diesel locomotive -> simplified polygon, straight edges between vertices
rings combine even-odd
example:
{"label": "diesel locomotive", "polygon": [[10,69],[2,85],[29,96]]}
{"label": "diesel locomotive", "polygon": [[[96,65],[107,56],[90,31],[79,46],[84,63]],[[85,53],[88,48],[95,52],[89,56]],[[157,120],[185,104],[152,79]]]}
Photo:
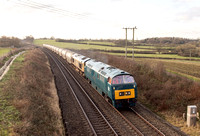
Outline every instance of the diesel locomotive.
{"label": "diesel locomotive", "polygon": [[109,65],[95,60],[87,57],[80,54],[78,54],[67,49],[64,49],[56,47],[51,45],[43,44],[43,47],[47,48],[51,50],[61,56],[70,64],[84,76],[89,81],[93,88],[95,88],[101,95],[105,97],[106,100],[110,103],[116,108],[131,107],[135,105],[137,100],[137,85],[135,81],[133,76],[129,73]]}

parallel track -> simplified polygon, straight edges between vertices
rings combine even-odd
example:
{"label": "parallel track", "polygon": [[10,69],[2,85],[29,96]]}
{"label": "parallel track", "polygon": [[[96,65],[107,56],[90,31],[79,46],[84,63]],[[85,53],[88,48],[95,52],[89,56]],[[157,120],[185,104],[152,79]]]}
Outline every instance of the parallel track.
{"label": "parallel track", "polygon": [[165,136],[165,134],[164,134],[158,129],[154,126],[148,121],[144,118],[132,108],[130,108],[126,110],[122,110],[121,113],[128,118],[129,122],[130,120],[131,122],[138,130],[142,132],[144,136],[154,135]]}

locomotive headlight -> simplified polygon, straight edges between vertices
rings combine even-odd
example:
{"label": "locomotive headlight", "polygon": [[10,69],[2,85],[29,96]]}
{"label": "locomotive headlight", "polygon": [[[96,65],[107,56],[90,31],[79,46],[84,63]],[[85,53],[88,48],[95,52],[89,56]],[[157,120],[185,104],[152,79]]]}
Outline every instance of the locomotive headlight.
{"label": "locomotive headlight", "polygon": [[129,90],[127,93],[126,91],[126,95],[131,95],[131,92]]}
{"label": "locomotive headlight", "polygon": [[135,89],[135,84],[134,87]]}
{"label": "locomotive headlight", "polygon": [[120,92],[119,95],[120,96],[124,96],[124,92]]}

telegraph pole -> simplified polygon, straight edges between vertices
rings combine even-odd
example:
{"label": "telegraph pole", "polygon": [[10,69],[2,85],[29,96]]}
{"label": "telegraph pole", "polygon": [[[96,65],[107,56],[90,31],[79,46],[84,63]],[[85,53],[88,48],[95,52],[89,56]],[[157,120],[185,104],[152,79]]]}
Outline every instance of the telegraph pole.
{"label": "telegraph pole", "polygon": [[134,30],[138,28],[135,27],[131,28],[122,28],[125,29],[126,34],[126,38],[125,41],[126,39],[125,48],[125,58],[127,58],[127,29],[133,29],[133,59],[134,57]]}
{"label": "telegraph pole", "polygon": [[122,28],[125,29],[126,35],[125,50],[125,58],[127,58],[127,29],[129,28]]}
{"label": "telegraph pole", "polygon": [[133,42],[132,55],[132,59],[134,59],[134,30],[137,29],[135,25],[135,27],[131,29],[133,29],[133,41],[131,42]]}

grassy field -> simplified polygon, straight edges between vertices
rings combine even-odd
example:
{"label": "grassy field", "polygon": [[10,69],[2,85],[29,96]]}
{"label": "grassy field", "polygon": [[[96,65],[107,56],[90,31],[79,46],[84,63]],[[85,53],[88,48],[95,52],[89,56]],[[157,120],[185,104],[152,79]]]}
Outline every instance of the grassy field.
{"label": "grassy field", "polygon": [[92,44],[90,45],[95,44],[108,45],[115,46],[115,43],[109,42],[105,42],[91,41],[83,41],[79,43],[81,43]]}
{"label": "grassy field", "polygon": [[150,59],[140,58],[136,58],[135,60],[140,63],[149,63],[153,65],[153,64],[161,62],[164,66],[167,71],[171,73],[185,77],[192,80],[200,82],[200,72],[199,74],[200,68],[200,61],[196,61],[182,60],[172,60],[156,59]]}
{"label": "grassy field", "polygon": [[11,49],[12,48],[0,48],[0,57],[3,56],[8,53]]}
{"label": "grassy field", "polygon": [[[71,43],[57,42],[54,40],[36,40],[35,39],[34,44],[39,45],[45,44],[44,43],[53,45],[58,47],[71,49],[75,49],[82,50],[80,49],[87,50],[92,50],[97,49],[107,51],[124,51],[125,53],[125,48],[121,47],[114,47],[106,46],[94,45],[90,44],[90,45],[83,44]],[[159,58],[176,59],[190,59],[189,57],[185,57],[174,54],[144,54],[135,53],[135,57],[139,57],[154,58]],[[146,48],[142,49],[134,49],[134,51],[139,52],[144,51],[142,52],[149,51],[153,51],[153,50]],[[121,56],[124,56],[124,53],[109,53],[109,54]],[[193,59],[200,60],[200,58],[194,57],[191,58]],[[127,50],[132,52],[132,48],[128,48]],[[149,46],[143,46],[146,47],[154,48],[155,47]],[[126,55],[131,56],[132,56],[132,53]],[[165,48],[167,47],[162,47]]]}
{"label": "grassy field", "polygon": [[[151,49],[156,49],[156,47],[154,46],[134,46],[138,48]],[[162,47],[162,49],[175,49],[175,47],[164,47],[166,46]]]}
{"label": "grassy field", "polygon": [[[186,59],[190,59],[190,57],[185,57],[177,55],[171,54],[134,54],[135,57],[140,57],[155,58],[159,58],[163,59],[161,58],[165,59],[163,58],[170,59],[182,59],[182,60]],[[108,53],[108,54],[120,56],[124,56],[126,54],[122,53]],[[192,57],[192,59],[200,60],[200,58],[196,57]],[[129,57],[132,57],[132,54],[130,53],[126,55]]]}
{"label": "grassy field", "polygon": [[[112,51],[113,50],[117,51],[117,50],[121,51],[125,51],[125,48],[119,47],[112,47],[108,46],[94,45],[90,44],[90,45],[83,44],[71,43],[57,42],[54,40],[34,40],[34,44],[39,45],[41,45],[45,43],[46,44],[50,44],[58,47],[72,49],[77,49],[81,50],[82,49],[86,50],[90,49],[90,50],[95,49],[104,50],[108,50],[106,51],[110,50]],[[148,49],[135,49],[135,51],[151,51]],[[132,51],[132,48],[128,48],[129,51]]]}

